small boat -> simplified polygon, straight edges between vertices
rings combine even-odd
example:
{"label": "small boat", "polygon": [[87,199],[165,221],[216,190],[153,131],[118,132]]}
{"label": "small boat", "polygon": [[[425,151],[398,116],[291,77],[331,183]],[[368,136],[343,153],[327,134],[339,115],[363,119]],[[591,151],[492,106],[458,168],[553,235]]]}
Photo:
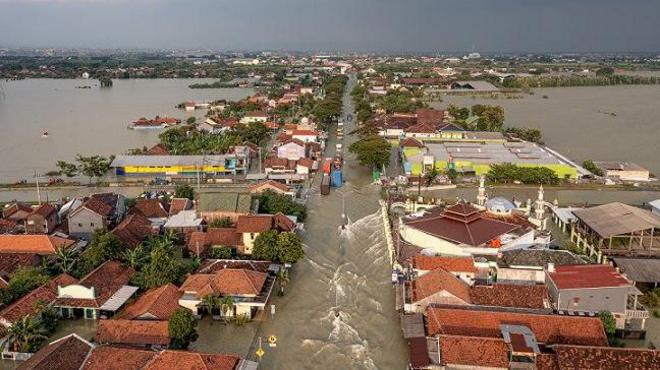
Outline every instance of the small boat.
{"label": "small boat", "polygon": [[49,135],[48,131],[44,131],[41,136],[43,138],[47,138]]}

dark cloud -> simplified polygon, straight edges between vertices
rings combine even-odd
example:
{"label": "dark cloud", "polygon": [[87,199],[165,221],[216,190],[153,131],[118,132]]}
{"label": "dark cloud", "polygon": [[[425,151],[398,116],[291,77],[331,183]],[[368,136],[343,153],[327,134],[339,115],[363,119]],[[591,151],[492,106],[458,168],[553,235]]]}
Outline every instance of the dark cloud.
{"label": "dark cloud", "polygon": [[660,2],[656,0],[461,0],[132,0],[0,0],[0,46],[26,46],[164,48],[203,48],[245,50],[265,49],[314,50],[351,50],[404,52],[477,50],[490,51],[660,51],[660,27],[656,16],[660,13]]}

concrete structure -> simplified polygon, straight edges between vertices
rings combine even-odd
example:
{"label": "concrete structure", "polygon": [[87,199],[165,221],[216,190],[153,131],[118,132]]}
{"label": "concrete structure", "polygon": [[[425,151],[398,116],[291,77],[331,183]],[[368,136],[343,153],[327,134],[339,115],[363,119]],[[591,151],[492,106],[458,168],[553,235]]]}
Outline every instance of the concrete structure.
{"label": "concrete structure", "polygon": [[602,170],[605,177],[617,179],[623,181],[633,182],[640,181],[644,182],[649,181],[650,174],[649,170],[635,163],[629,162],[598,161],[597,161],[593,162],[598,168]]}
{"label": "concrete structure", "polygon": [[223,175],[230,174],[245,173],[249,167],[250,156],[246,147],[237,148],[236,153],[219,155],[117,155],[110,166],[115,170],[116,175],[121,176],[143,176],[147,177],[162,176],[196,176],[201,173],[207,175]]}

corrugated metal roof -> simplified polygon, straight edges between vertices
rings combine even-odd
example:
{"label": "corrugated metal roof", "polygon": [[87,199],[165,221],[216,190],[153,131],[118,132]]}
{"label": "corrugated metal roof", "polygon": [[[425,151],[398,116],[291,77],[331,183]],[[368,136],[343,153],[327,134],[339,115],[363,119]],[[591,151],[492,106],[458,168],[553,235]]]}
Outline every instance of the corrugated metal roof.
{"label": "corrugated metal roof", "polygon": [[183,166],[206,165],[225,165],[225,160],[237,158],[234,154],[229,155],[146,155],[117,155],[110,166],[114,168],[132,166]]}
{"label": "corrugated metal roof", "polygon": [[640,258],[626,258],[614,257],[613,259],[616,265],[627,277],[636,282],[643,283],[653,283],[660,282],[660,259]]}
{"label": "corrugated metal roof", "polygon": [[134,293],[138,290],[138,287],[124,285],[107,300],[99,309],[107,311],[117,311],[126,301],[132,297]]}
{"label": "corrugated metal roof", "polygon": [[651,212],[629,205],[617,202],[613,202],[599,206],[578,210],[574,210],[573,214],[585,223],[594,231],[604,238],[653,228],[660,228],[660,216],[652,214]]}

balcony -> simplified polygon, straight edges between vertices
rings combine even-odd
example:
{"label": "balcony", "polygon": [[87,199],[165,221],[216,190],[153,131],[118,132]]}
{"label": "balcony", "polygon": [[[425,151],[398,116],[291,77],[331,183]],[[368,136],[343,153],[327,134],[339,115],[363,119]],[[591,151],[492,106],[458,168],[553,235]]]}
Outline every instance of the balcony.
{"label": "balcony", "polygon": [[625,311],[625,315],[626,319],[647,319],[651,316],[647,310],[636,310],[626,309]]}

